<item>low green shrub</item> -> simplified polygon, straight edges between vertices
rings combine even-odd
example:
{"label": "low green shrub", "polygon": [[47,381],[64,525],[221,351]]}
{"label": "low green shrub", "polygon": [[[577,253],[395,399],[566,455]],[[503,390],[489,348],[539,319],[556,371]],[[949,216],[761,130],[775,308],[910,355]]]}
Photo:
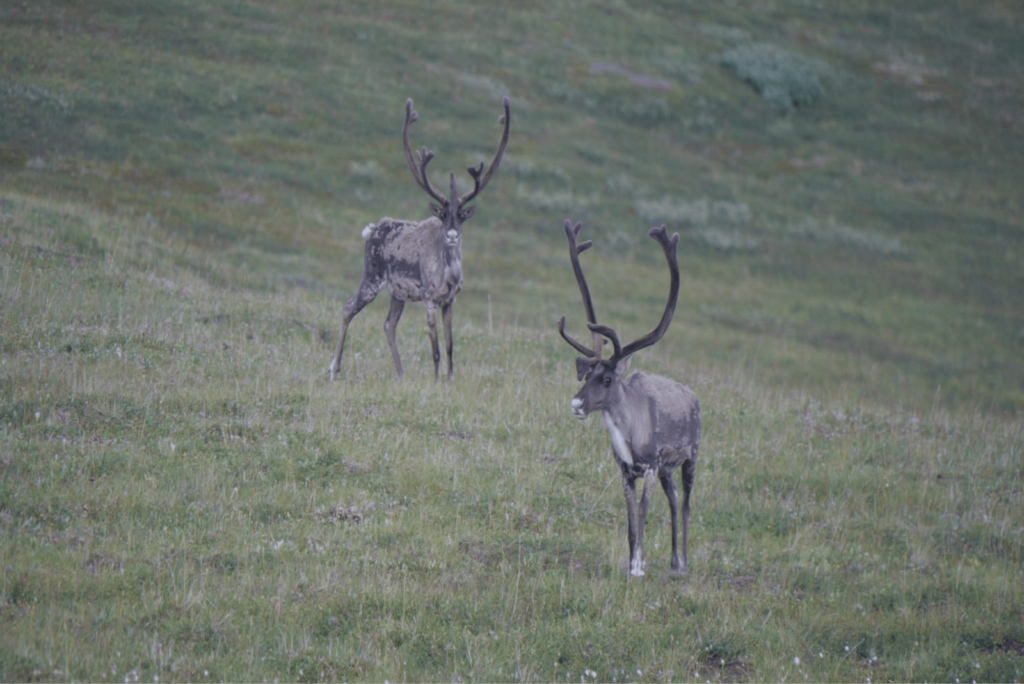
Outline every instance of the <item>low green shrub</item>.
{"label": "low green shrub", "polygon": [[791,110],[795,106],[808,106],[825,94],[815,74],[804,59],[769,44],[750,44],[731,49],[721,55],[720,62],[733,71],[738,78],[753,85],[767,101],[783,110]]}

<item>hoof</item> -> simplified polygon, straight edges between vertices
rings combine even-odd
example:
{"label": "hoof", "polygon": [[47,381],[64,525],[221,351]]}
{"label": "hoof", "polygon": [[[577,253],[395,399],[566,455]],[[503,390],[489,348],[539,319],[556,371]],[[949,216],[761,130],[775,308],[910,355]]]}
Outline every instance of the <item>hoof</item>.
{"label": "hoof", "polygon": [[680,559],[677,554],[670,562],[670,575],[678,577],[683,576],[687,574],[688,570],[686,562]]}

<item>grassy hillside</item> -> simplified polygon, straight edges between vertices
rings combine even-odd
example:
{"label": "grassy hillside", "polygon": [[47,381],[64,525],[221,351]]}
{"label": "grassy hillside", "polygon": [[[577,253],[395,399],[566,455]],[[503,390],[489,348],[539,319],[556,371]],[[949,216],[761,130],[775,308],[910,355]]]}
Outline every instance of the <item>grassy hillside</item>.
{"label": "grassy hillside", "polygon": [[[559,226],[568,217],[585,222],[598,243],[608,278],[600,298],[610,320],[629,322],[637,300],[620,295],[640,275],[631,261],[653,257],[642,235],[660,220],[681,231],[688,279],[675,335],[664,343],[687,358],[728,368],[747,363],[768,383],[841,391],[919,408],[934,404],[1014,413],[1024,408],[1021,198],[1021,15],[1012,3],[887,5],[845,3],[842,10],[786,3],[705,9],[703,4],[565,3],[503,9],[452,4],[428,8],[418,3],[335,7],[316,4],[166,2],[144,10],[131,2],[29,3],[5,5],[0,138],[4,188],[76,200],[110,212],[144,217],[218,259],[191,264],[198,271],[219,270],[225,262],[250,273],[238,286],[314,289],[341,301],[359,280],[362,226],[383,216],[426,216],[426,197],[411,184],[398,141],[404,99],[412,96],[422,117],[412,139],[437,151],[437,176],[487,157],[497,142],[501,94],[512,94],[515,125],[506,165],[482,202],[466,238],[468,285],[459,307],[464,320],[479,319],[488,292],[499,317],[544,330],[574,301]],[[812,106],[781,112],[721,65],[722,54],[744,44],[771,44],[804,60],[826,93]]]}
{"label": "grassy hillside", "polygon": [[[378,3],[35,2],[0,5],[0,623],[0,680],[186,680],[952,680],[1020,681],[1024,667],[1024,417],[1024,230],[1021,201],[1024,16],[1014,3],[625,3]],[[579,219],[596,246],[584,258],[600,319],[631,338],[652,328],[664,305],[667,273],[647,228],[662,221],[679,233],[683,288],[671,331],[633,366],[684,380],[701,397],[705,433],[695,487],[690,576],[677,582],[667,576],[667,508],[659,494],[648,519],[649,576],[626,583],[625,508],[602,424],[571,418],[575,356],[554,330],[561,313],[579,336],[583,319],[561,223]],[[434,384],[422,311],[410,306],[398,334],[407,379],[396,384],[382,329],[387,297],[354,320],[340,382],[325,381],[342,306],[362,274],[362,226],[383,216],[427,217],[427,200],[406,171],[399,136],[406,96],[417,104],[412,143],[435,150],[434,181],[494,153],[502,94],[513,99],[509,152],[464,233],[466,284],[456,307],[456,381]],[[816,98],[794,107],[761,79],[775,75]]]}

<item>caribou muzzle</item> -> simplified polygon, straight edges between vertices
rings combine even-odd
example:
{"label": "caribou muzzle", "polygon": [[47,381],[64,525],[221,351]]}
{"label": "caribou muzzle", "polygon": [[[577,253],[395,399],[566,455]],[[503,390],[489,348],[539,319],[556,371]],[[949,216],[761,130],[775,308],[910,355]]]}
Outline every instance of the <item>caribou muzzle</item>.
{"label": "caribou muzzle", "polygon": [[584,408],[584,400],[578,396],[576,396],[571,401],[571,409],[573,413],[578,419],[583,420],[587,418],[589,411]]}

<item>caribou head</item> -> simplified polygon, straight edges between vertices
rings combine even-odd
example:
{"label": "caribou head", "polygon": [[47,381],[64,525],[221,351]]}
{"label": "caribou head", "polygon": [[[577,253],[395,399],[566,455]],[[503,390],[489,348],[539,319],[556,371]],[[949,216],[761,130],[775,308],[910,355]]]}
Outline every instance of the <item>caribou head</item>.
{"label": "caribou head", "polygon": [[[578,285],[587,311],[588,327],[593,335],[593,346],[589,348],[576,340],[565,331],[565,316],[560,317],[558,327],[560,335],[583,356],[576,357],[577,379],[586,382],[571,401],[571,408],[576,418],[585,419],[590,412],[606,410],[620,399],[622,378],[628,373],[632,354],[659,341],[670,325],[677,302],[680,280],[676,251],[679,237],[677,233],[669,240],[665,225],[651,229],[648,234],[660,244],[668,262],[671,278],[669,298],[660,322],[653,331],[624,346],[620,342],[617,333],[610,327],[597,323],[588,286],[578,261],[578,254],[590,247],[592,243],[588,241],[582,245],[576,246],[575,237],[581,227],[579,223],[573,228],[567,220],[565,226],[570,242],[570,252]],[[613,346],[611,358],[601,359],[602,338],[606,338]]]}
{"label": "caribou head", "polygon": [[447,246],[458,246],[461,242],[463,223],[471,218],[475,211],[475,206],[466,206],[484,189],[499,166],[507,144],[510,130],[510,99],[505,95],[502,102],[505,113],[497,120],[505,126],[497,152],[484,174],[485,164],[481,162],[478,167],[468,166],[467,170],[474,182],[474,188],[463,196],[458,194],[454,172],[450,172],[448,196],[443,195],[432,185],[427,174],[427,166],[434,156],[434,152],[422,148],[414,154],[410,146],[408,134],[409,126],[419,118],[410,97],[406,102],[406,116],[403,131],[404,151],[408,167],[417,183],[436,203],[429,203],[431,213],[441,221]]}

